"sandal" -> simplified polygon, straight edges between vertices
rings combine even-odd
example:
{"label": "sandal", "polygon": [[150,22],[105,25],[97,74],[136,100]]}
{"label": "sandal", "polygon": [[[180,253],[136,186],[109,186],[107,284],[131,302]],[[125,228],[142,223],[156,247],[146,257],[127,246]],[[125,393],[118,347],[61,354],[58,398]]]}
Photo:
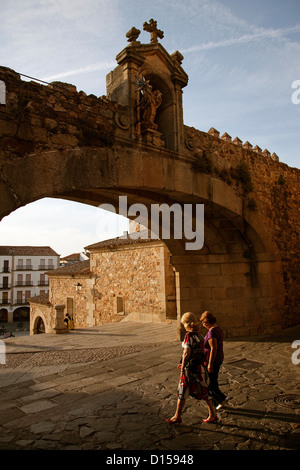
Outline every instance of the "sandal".
{"label": "sandal", "polygon": [[215,417],[209,417],[205,419],[203,419],[203,422],[208,423],[215,423],[219,421],[219,419],[216,415]]}
{"label": "sandal", "polygon": [[178,424],[182,423],[182,419],[180,418],[173,420],[175,419],[169,418],[165,420],[167,421],[166,422],[169,424]]}

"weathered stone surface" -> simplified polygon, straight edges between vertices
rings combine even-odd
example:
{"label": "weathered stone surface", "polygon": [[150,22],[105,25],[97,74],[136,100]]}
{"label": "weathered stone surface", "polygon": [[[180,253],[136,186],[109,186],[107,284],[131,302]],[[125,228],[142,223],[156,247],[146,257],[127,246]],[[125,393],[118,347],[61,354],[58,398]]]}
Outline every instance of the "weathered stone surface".
{"label": "weathered stone surface", "polygon": [[[154,203],[205,204],[205,244],[200,252],[187,252],[182,240],[172,238],[166,241],[176,273],[177,316],[190,309],[198,314],[205,309],[214,310],[228,335],[253,334],[259,331],[271,332],[299,322],[299,257],[298,245],[299,223],[299,171],[282,163],[266,149],[261,153],[248,142],[242,144],[238,138],[232,141],[226,133],[220,139],[220,133],[213,128],[207,133],[183,125],[182,88],[187,85],[188,78],[181,66],[180,55],[170,56],[159,43],[143,44],[133,41],[117,57],[118,66],[107,78],[108,97],[87,96],[84,92],[77,92],[74,86],[58,82],[46,86],[31,82],[23,82],[18,74],[4,67],[0,67],[0,78],[6,86],[6,102],[0,106],[0,218],[26,204],[44,197],[61,197],[97,206],[108,201],[117,205],[119,194],[127,194],[129,203],[140,202],[149,206]],[[155,125],[161,138],[149,142],[141,130],[141,119],[135,81],[137,76],[143,76],[153,89],[162,92],[162,105],[156,110]],[[101,316],[96,309],[88,314],[99,322]],[[237,313],[241,316],[235,318],[232,326],[228,319]],[[254,325],[248,320],[256,313]],[[219,285],[215,285],[215,276],[219,277]]]}

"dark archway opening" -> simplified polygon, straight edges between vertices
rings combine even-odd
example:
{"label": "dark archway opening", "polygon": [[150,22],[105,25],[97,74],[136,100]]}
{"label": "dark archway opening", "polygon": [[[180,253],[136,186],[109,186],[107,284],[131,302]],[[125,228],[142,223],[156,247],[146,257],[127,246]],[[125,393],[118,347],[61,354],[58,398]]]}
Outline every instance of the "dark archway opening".
{"label": "dark archway opening", "polygon": [[38,317],[36,321],[35,335],[36,334],[45,334],[45,325],[43,319],[40,317]]}
{"label": "dark archway opening", "polygon": [[8,313],[7,309],[2,308],[1,310],[0,308],[0,322],[7,322],[8,320]]}
{"label": "dark archway opening", "polygon": [[29,321],[30,315],[30,308],[28,307],[20,307],[13,311],[13,320],[14,322],[18,322]]}

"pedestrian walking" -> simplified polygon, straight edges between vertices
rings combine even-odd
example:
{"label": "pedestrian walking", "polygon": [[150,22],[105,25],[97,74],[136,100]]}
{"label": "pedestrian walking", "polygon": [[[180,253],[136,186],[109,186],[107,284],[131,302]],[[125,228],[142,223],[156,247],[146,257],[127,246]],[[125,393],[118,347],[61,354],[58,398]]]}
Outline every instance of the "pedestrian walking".
{"label": "pedestrian walking", "polygon": [[199,332],[199,321],[195,315],[191,312],[187,312],[182,317],[181,321],[186,331],[185,337],[182,344],[183,350],[181,363],[177,367],[180,371],[180,379],[177,394],[178,399],[175,413],[173,417],[166,419],[166,423],[174,424],[183,422],[181,416],[188,396],[198,400],[204,400],[207,402],[209,417],[203,420],[208,423],[217,422],[218,418],[212,403],[212,397],[209,392],[209,387],[208,374],[204,364],[205,360],[204,351],[204,341],[203,337]]}
{"label": "pedestrian walking", "polygon": [[218,382],[219,371],[224,359],[223,344],[223,332],[220,326],[217,325],[216,317],[209,311],[205,311],[201,316],[200,320],[208,332],[204,338],[204,349],[207,360],[207,367],[210,384],[210,388],[213,398],[213,404],[216,408],[218,410],[224,406],[228,400],[225,394],[220,390]]}
{"label": "pedestrian walking", "polygon": [[67,328],[69,327],[69,322],[71,319],[68,313],[67,313],[65,317],[64,322],[65,323]]}

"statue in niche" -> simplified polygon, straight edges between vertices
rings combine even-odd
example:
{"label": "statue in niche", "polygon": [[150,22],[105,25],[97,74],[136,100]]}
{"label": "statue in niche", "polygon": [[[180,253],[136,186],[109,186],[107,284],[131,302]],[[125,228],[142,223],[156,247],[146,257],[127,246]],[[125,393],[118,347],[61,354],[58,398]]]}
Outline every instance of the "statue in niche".
{"label": "statue in niche", "polygon": [[140,101],[138,105],[138,109],[140,116],[140,121],[142,125],[143,130],[149,129],[156,130],[158,125],[154,122],[156,116],[157,110],[162,102],[162,93],[158,90],[152,90],[152,86],[150,85],[149,81],[143,77],[137,79],[136,83],[138,91],[141,93],[141,97]]}

